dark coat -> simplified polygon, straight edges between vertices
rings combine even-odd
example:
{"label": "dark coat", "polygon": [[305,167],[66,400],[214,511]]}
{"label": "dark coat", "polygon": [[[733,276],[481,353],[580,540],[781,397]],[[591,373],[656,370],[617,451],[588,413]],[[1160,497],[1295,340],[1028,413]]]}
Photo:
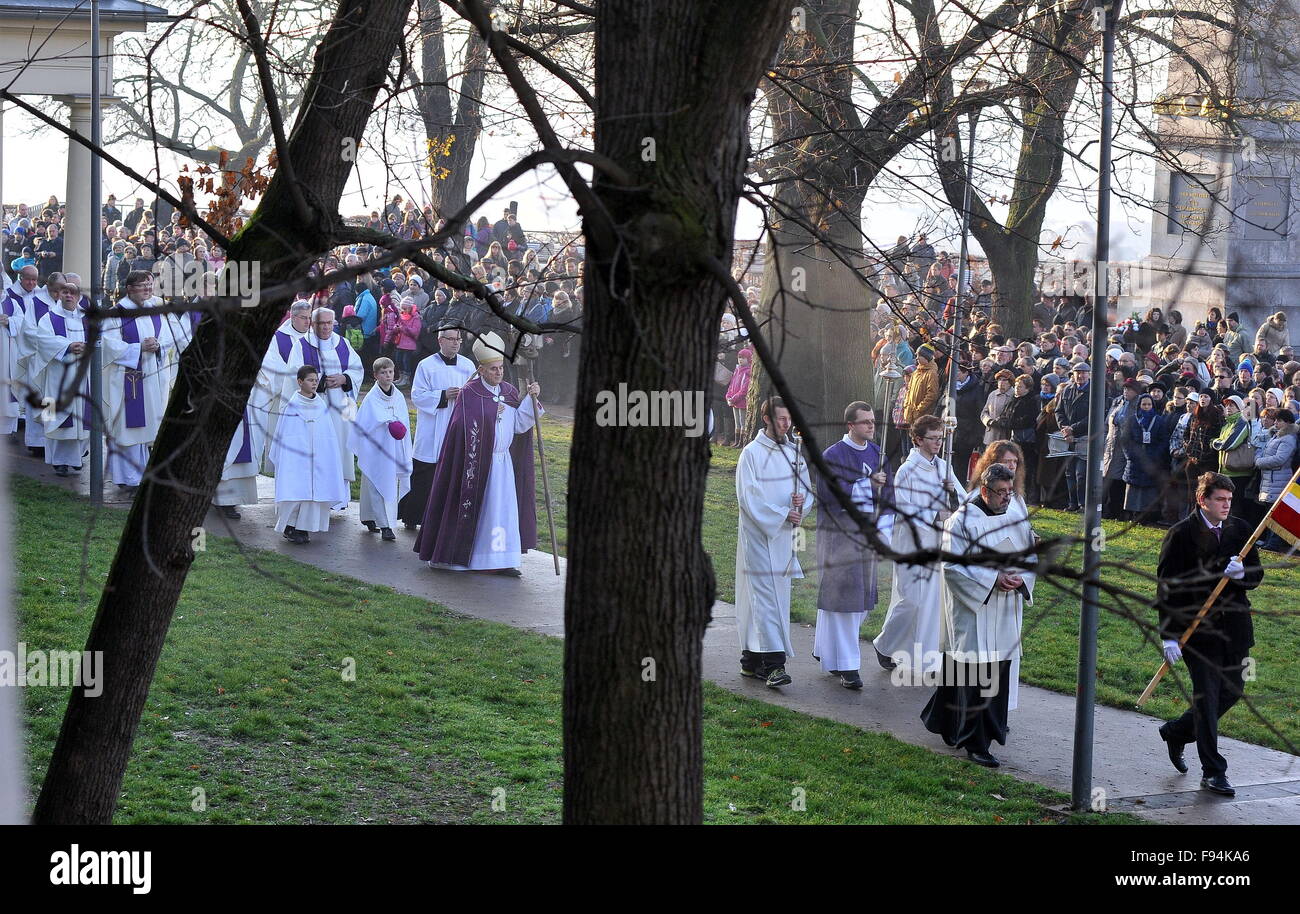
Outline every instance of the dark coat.
{"label": "dark coat", "polygon": [[[1240,553],[1252,531],[1246,521],[1231,516],[1223,522],[1222,540],[1218,541],[1197,509],[1168,530],[1164,539],[1157,568],[1157,596],[1155,605],[1160,617],[1160,636],[1164,639],[1180,638],[1218,582],[1220,574],[1232,556]],[[1243,656],[1254,643],[1248,591],[1258,586],[1263,577],[1257,546],[1242,557],[1246,573],[1241,581],[1229,580],[1213,606],[1187,643],[1185,650],[1225,650],[1229,653]]]}
{"label": "dark coat", "polygon": [[[1169,440],[1172,427],[1170,416],[1154,411],[1148,426],[1144,426],[1145,419],[1140,411],[1134,410],[1124,447],[1126,463],[1122,478],[1125,483],[1138,487],[1160,486],[1169,472]],[[1143,429],[1149,432],[1149,444],[1143,441]]]}

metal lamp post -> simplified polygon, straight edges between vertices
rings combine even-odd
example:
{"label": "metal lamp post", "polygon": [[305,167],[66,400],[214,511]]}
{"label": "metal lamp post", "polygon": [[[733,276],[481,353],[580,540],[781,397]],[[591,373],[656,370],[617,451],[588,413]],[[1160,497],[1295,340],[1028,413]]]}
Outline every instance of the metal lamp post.
{"label": "metal lamp post", "polygon": [[[1079,637],[1079,653],[1072,776],[1072,809],[1081,810],[1093,808],[1092,777],[1099,607],[1098,578],[1101,551],[1104,546],[1101,513],[1103,482],[1101,470],[1105,410],[1105,381],[1094,377],[1090,391],[1086,487],[1084,507],[1084,578]],[[1114,39],[1122,0],[1099,0],[1094,8],[1103,14],[1103,71],[1102,82],[1094,305],[1092,319],[1091,361],[1097,370],[1106,336],[1108,309],[1108,269],[1110,216]]]}

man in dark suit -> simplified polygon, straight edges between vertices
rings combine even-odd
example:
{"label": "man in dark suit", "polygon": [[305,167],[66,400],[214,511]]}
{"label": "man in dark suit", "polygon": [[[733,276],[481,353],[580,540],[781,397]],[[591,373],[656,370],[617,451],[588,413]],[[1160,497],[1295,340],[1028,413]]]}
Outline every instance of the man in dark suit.
{"label": "man in dark suit", "polygon": [[[1242,696],[1244,666],[1254,641],[1247,591],[1258,586],[1264,576],[1255,544],[1243,558],[1241,554],[1252,529],[1245,521],[1230,515],[1234,493],[1233,480],[1219,473],[1205,473],[1198,479],[1197,509],[1166,532],[1157,569],[1157,599],[1164,656],[1171,666],[1185,659],[1192,684],[1192,705],[1181,717],[1165,723],[1159,730],[1173,765],[1184,774],[1187,770],[1182,747],[1195,741],[1202,766],[1202,787],[1227,797],[1236,795],[1226,776],[1227,764],[1217,747],[1218,721]],[[1219,597],[1184,646],[1178,642],[1222,576],[1228,579]]]}

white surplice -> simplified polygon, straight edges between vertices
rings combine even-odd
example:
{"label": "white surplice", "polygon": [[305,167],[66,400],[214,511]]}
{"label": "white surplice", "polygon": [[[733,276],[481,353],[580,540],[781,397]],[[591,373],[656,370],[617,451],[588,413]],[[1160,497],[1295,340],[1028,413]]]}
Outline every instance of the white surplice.
{"label": "white surplice", "polygon": [[22,412],[25,377],[25,371],[22,365],[23,349],[20,339],[27,314],[28,299],[35,292],[24,295],[21,286],[15,284],[4,291],[2,311],[8,318],[7,326],[0,327],[0,381],[3,385],[0,395],[0,434],[13,434],[17,429],[17,421]]}
{"label": "white surplice", "polygon": [[[941,645],[958,664],[1012,662],[1008,708],[1013,709],[1018,705],[1018,677],[1021,646],[1023,606],[1031,601],[1036,575],[1026,567],[1034,564],[1032,557],[1009,569],[1021,573],[1024,583],[1018,591],[1006,592],[995,588],[1000,569],[986,566],[966,565],[947,562],[943,564],[941,595]],[[993,551],[1007,554],[1020,553],[1033,547],[1035,538],[1022,500],[1014,494],[1007,511],[1000,515],[987,515],[973,499],[962,506],[945,525],[942,543],[942,550],[960,555],[970,552]]]}
{"label": "white surplice", "polygon": [[[36,393],[39,398],[43,389],[43,362],[35,356],[38,318],[55,305],[46,287],[39,287],[29,294],[23,294],[26,305],[25,319],[18,340],[20,351],[20,378],[24,381],[27,391]],[[45,445],[44,428],[39,411],[28,406],[24,431],[24,442],[27,447],[38,448]]]}
{"label": "white surplice", "polygon": [[91,396],[89,371],[84,377],[79,391],[65,408],[56,412],[54,406],[75,380],[79,357],[68,351],[72,342],[85,342],[85,332],[81,310],[76,306],[69,312],[60,304],[39,319],[33,339],[34,349],[29,365],[34,368],[41,383],[41,390],[49,406],[40,415],[44,430],[47,464],[80,467],[90,431],[85,417]]}
{"label": "white surplice", "polygon": [[275,480],[275,498],[277,506],[276,531],[283,531],[286,525],[307,532],[329,530],[329,508],[349,498],[347,485],[338,472],[339,460],[337,440],[324,396],[319,393],[310,400],[297,391],[289,399],[280,418],[277,436],[270,449],[277,468]]}
{"label": "white surplice", "polygon": [[[315,332],[310,332],[294,345],[287,367],[287,376],[281,397],[288,399],[297,386],[296,371],[307,362],[302,348],[306,344],[317,351],[321,376],[317,394],[324,397],[329,409],[329,415],[336,434],[342,478],[351,483],[355,478],[355,465],[352,453],[348,446],[349,427],[356,415],[357,401],[364,373],[360,357],[344,337],[334,333],[326,340],[321,340]],[[326,388],[325,376],[345,374],[351,381],[350,388],[346,390],[342,387]],[[347,367],[345,371],[339,353],[340,347],[345,347],[347,355]],[[337,509],[344,507],[350,499],[350,490]]]}
{"label": "white surplice", "polygon": [[[740,649],[758,653],[793,652],[790,637],[790,602],[792,579],[804,577],[795,550],[795,528],[787,520],[795,490],[796,447],[788,441],[779,446],[764,430],[744,448],[736,468],[736,488],[739,512],[736,567],[736,617]],[[799,454],[797,490],[806,497],[801,510],[806,517],[816,502],[804,458]]]}
{"label": "white surplice", "polygon": [[274,334],[263,359],[255,385],[250,393],[249,407],[253,415],[258,416],[264,432],[265,452],[263,456],[267,473],[274,474],[274,465],[269,446],[274,440],[277,422],[286,402],[297,390],[296,383],[288,368],[289,361],[300,340],[307,334],[295,330],[291,321],[286,321]]}
{"label": "white surplice", "polygon": [[[892,579],[890,608],[881,631],[874,641],[875,650],[891,658],[901,667],[917,672],[937,671],[943,665],[940,644],[940,585],[939,562],[923,564],[895,564]],[[905,554],[938,547],[943,529],[935,518],[947,508],[949,495],[943,488],[944,479],[950,480],[959,500],[966,499],[966,492],[947,462],[940,458],[929,460],[914,446],[896,474],[894,482],[895,516],[891,544],[894,551]]]}
{"label": "white surplice", "polygon": [[[412,450],[407,402],[403,394],[394,384],[387,393],[376,383],[363,400],[350,427],[349,448],[356,457],[362,476],[360,521],[372,521],[382,528],[391,528],[396,524],[398,502],[409,489],[412,469]],[[389,425],[395,421],[400,422],[408,431],[401,439],[393,438]]]}
{"label": "white surplice", "polygon": [[445,398],[445,391],[451,387],[462,388],[475,375],[474,363],[464,356],[457,354],[454,364],[448,365],[438,352],[420,361],[415,371],[411,387],[411,401],[417,411],[414,446],[412,456],[423,463],[436,463],[444,441],[455,401]]}

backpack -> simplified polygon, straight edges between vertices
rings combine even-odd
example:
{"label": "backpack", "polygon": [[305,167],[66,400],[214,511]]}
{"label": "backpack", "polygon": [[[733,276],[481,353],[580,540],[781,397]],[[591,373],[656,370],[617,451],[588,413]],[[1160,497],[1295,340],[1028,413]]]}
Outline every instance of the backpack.
{"label": "backpack", "polygon": [[364,338],[360,327],[356,327],[345,330],[344,335],[346,339],[355,351],[360,352],[364,344]]}

